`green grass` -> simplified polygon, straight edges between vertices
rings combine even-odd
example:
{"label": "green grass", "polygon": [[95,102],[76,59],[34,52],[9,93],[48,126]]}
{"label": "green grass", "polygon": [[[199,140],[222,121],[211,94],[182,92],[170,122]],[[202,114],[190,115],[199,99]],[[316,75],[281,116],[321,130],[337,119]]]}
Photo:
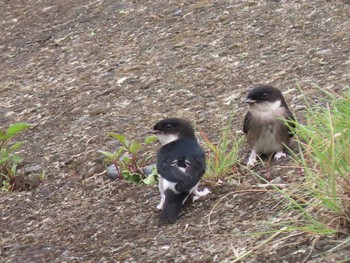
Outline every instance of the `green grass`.
{"label": "green grass", "polygon": [[226,126],[221,133],[218,143],[214,143],[210,141],[206,135],[202,132],[200,132],[200,137],[204,144],[204,147],[207,153],[206,156],[207,166],[206,173],[204,179],[211,181],[218,182],[219,180],[223,181],[233,177],[237,177],[238,173],[239,150],[242,146],[244,142],[244,136],[237,136],[233,135],[230,125]]}
{"label": "green grass", "polygon": [[307,103],[306,124],[296,123],[296,139],[299,143],[300,147],[300,154],[294,156],[295,161],[300,164],[304,168],[305,182],[300,188],[300,193],[308,203],[308,207],[313,207],[313,213],[309,213],[310,217],[314,218],[326,228],[335,232],[340,232],[349,233],[350,227],[350,92],[348,91],[341,95],[323,91],[326,97],[321,106],[309,101]]}

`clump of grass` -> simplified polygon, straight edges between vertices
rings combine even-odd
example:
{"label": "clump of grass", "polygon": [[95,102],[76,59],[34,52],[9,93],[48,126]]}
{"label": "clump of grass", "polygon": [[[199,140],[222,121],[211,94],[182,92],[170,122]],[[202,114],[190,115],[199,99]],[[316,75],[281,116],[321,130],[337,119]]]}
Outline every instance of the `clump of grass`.
{"label": "clump of grass", "polygon": [[304,195],[309,198],[309,203],[314,209],[317,220],[325,224],[325,226],[331,230],[345,232],[349,233],[350,227],[350,92],[348,91],[342,95],[338,95],[334,93],[325,92],[327,98],[323,107],[307,100],[308,110],[306,116],[306,124],[296,123],[296,138],[300,144],[301,156],[296,158],[297,162],[301,163],[305,170],[305,181],[303,187]]}
{"label": "clump of grass", "polygon": [[295,122],[295,138],[299,144],[299,153],[293,155],[296,166],[301,167],[304,171],[304,176],[305,180],[296,188],[283,190],[274,189],[283,196],[286,201],[286,210],[282,214],[283,217],[292,210],[301,212],[296,216],[284,218],[283,222],[278,219],[279,223],[273,226],[286,226],[286,231],[290,231],[297,230],[320,235],[339,234],[349,234],[350,230],[350,105],[350,92],[348,91],[341,95],[320,90],[324,92],[326,97],[322,103],[317,104],[309,99],[304,99],[307,106],[305,124]]}
{"label": "clump of grass", "polygon": [[204,132],[200,132],[200,137],[204,144],[204,147],[207,153],[206,156],[207,165],[206,174],[204,175],[204,179],[217,182],[221,180],[221,182],[237,174],[238,168],[239,154],[239,150],[243,144],[244,140],[243,136],[235,136],[230,129],[230,127],[225,127],[221,133],[218,143],[214,143],[208,138]]}

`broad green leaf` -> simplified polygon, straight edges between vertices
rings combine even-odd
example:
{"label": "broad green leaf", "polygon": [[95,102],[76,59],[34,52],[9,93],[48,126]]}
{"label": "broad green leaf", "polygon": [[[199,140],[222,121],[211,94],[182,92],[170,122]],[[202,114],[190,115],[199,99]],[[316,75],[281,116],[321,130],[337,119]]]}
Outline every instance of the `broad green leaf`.
{"label": "broad green leaf", "polygon": [[6,135],[12,136],[11,137],[20,132],[32,126],[28,123],[16,123],[11,125],[7,128],[6,133]]}
{"label": "broad green leaf", "polygon": [[126,181],[137,183],[140,183],[141,181],[141,175],[136,173],[131,173],[131,172],[126,170],[122,172],[122,175]]}
{"label": "broad green leaf", "polygon": [[140,150],[142,146],[141,144],[136,142],[132,142],[130,145],[129,150],[131,154],[135,154]]}
{"label": "broad green leaf", "polygon": [[148,177],[142,180],[146,185],[155,185],[156,183],[156,179],[155,181],[154,175],[151,174],[147,176]]}
{"label": "broad green leaf", "polygon": [[147,176],[148,177],[142,180],[146,185],[156,185],[157,181],[155,177],[155,175],[151,174]]}
{"label": "broad green leaf", "polygon": [[18,142],[14,143],[16,144],[11,145],[10,149],[9,147],[9,152],[14,152],[24,145],[27,141],[22,141]]}
{"label": "broad green leaf", "polygon": [[127,147],[129,147],[130,143],[129,142],[124,135],[115,133],[108,132],[110,133],[106,133],[110,136],[116,139],[121,143]]}
{"label": "broad green leaf", "polygon": [[123,144],[125,143],[126,137],[124,135],[110,132],[107,133],[107,134],[112,137],[116,139]]}
{"label": "broad green leaf", "polygon": [[144,140],[145,145],[151,144],[153,142],[157,140],[157,136],[153,135],[149,135],[151,136],[146,136]]}
{"label": "broad green leaf", "polygon": [[156,166],[152,168],[152,173],[147,176],[148,177],[142,180],[146,185],[155,185],[157,183],[159,176],[157,172]]}

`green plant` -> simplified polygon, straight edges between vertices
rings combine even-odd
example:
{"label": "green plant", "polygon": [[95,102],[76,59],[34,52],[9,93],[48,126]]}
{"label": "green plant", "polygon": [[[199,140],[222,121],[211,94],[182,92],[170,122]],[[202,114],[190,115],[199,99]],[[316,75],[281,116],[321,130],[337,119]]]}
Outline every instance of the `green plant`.
{"label": "green plant", "polygon": [[[311,101],[307,101],[308,108],[306,116],[306,124],[296,123],[296,138],[300,145],[300,156],[295,155],[295,160],[303,165],[305,177],[305,182],[302,188],[305,197],[308,197],[309,205],[313,207],[315,212],[315,216],[331,230],[336,231],[344,231],[348,232],[350,228],[350,105],[350,92],[348,91],[342,95],[339,95],[322,90],[327,97],[322,106],[318,105]],[[318,215],[317,211],[323,211]]]}
{"label": "green plant", "polygon": [[17,175],[17,165],[21,163],[24,160],[16,153],[27,141],[21,141],[12,143],[12,141],[17,134],[32,126],[27,123],[16,123],[11,125],[4,131],[0,130],[0,185],[3,190],[12,191],[14,188],[15,180],[14,180]]}
{"label": "green plant", "polygon": [[200,132],[200,136],[204,143],[204,147],[207,152],[207,169],[204,178],[217,181],[226,179],[234,174],[237,174],[237,166],[239,158],[239,150],[243,144],[244,140],[243,136],[233,136],[229,128],[225,128],[222,132],[218,143],[216,144],[210,141],[206,135],[202,132]]}
{"label": "green plant", "polygon": [[118,174],[119,178],[123,178],[127,181],[138,183],[143,183],[153,185],[157,182],[158,176],[156,169],[152,169],[152,173],[145,175],[144,168],[149,160],[150,159],[148,155],[142,154],[144,147],[150,144],[156,140],[156,136],[146,136],[143,143],[135,141],[131,141],[127,140],[125,136],[121,134],[111,133],[107,134],[112,137],[118,141],[122,145],[115,152],[101,151],[101,152],[105,157],[105,161],[109,164],[114,164]]}

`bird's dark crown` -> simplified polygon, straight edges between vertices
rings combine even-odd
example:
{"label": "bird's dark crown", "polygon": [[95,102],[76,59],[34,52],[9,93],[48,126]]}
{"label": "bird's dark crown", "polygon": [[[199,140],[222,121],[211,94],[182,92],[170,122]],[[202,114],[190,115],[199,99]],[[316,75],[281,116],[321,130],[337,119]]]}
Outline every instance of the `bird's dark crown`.
{"label": "bird's dark crown", "polygon": [[160,121],[155,125],[153,129],[155,133],[172,134],[178,134],[181,136],[185,136],[190,137],[194,136],[194,131],[193,127],[189,121],[179,118],[167,118]]}
{"label": "bird's dark crown", "polygon": [[258,85],[251,89],[248,94],[246,102],[249,103],[269,102],[274,102],[278,100],[283,100],[283,96],[281,92],[276,88],[271,86],[265,85]]}

